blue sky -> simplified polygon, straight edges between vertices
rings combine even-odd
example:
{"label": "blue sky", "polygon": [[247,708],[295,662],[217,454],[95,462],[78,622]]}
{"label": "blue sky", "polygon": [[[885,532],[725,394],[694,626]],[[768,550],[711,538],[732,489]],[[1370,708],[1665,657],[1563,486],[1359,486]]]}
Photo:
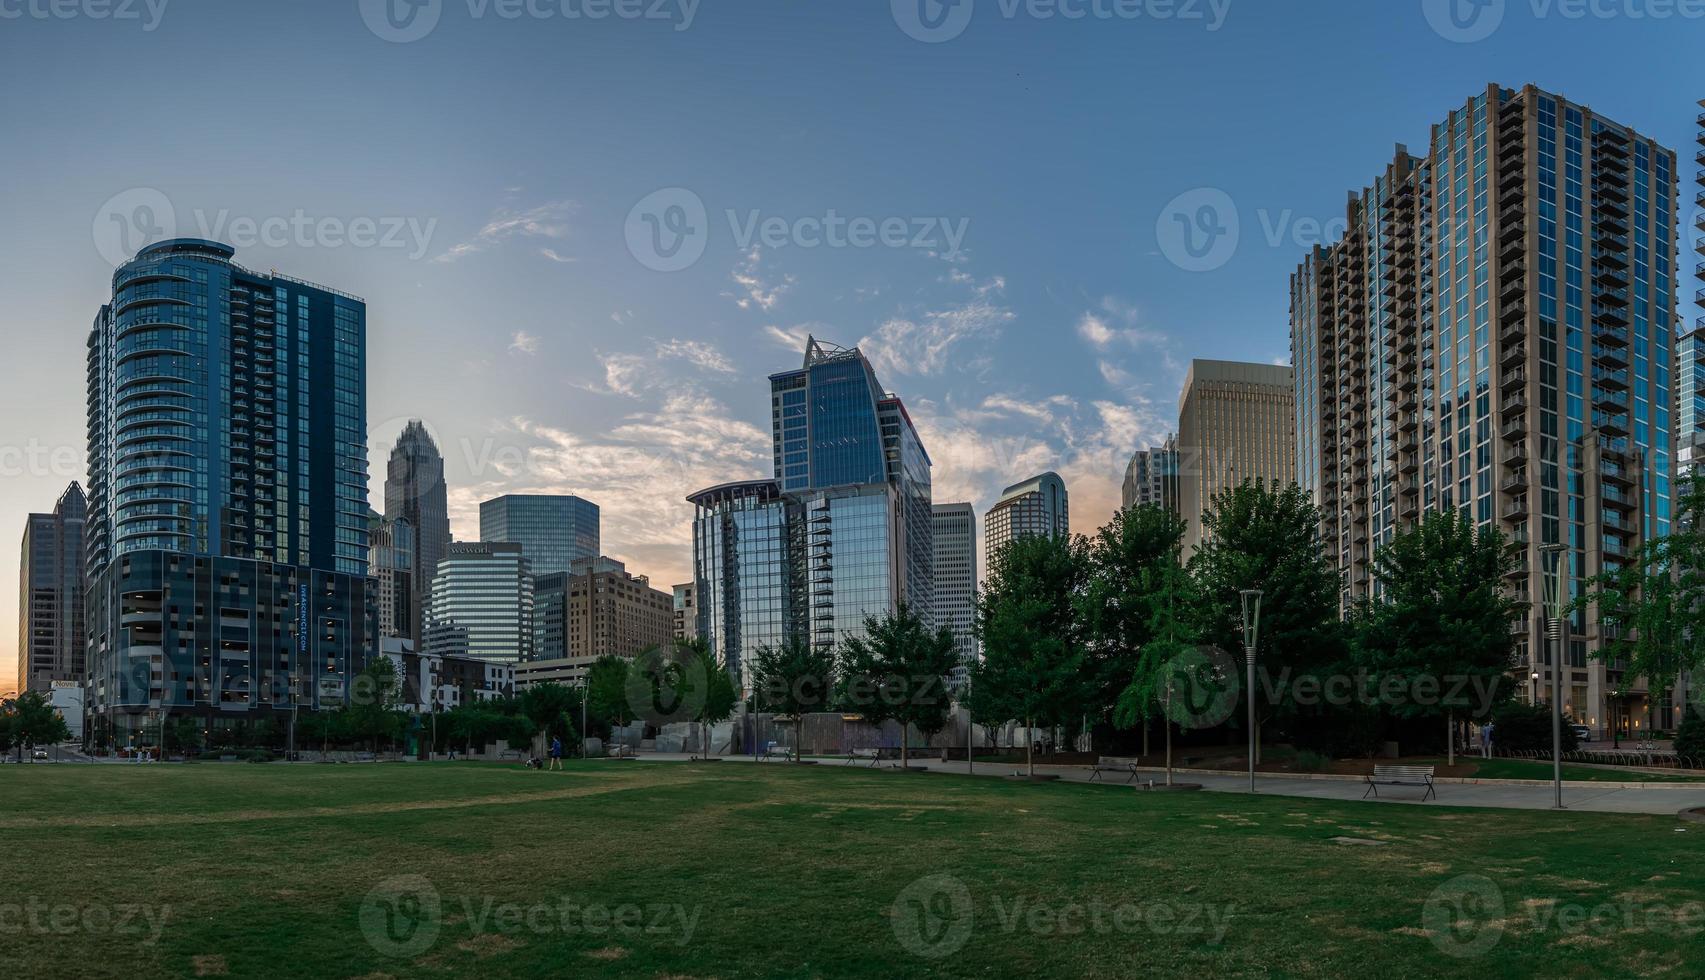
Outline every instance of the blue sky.
{"label": "blue sky", "polygon": [[[1004,484],[1052,467],[1067,478],[1080,531],[1110,516],[1125,457],[1169,431],[1188,358],[1286,359],[1288,273],[1402,142],[1422,147],[1431,125],[1488,84],[1547,86],[1657,137],[1691,158],[1705,21],[1665,0],[1462,0],[1454,27],[1445,0],[1066,0],[984,0],[918,14],[917,0],[621,0],[429,0],[419,10],[346,0],[262,4],[212,0],[0,0],[1,151],[0,300],[0,525],[15,529],[83,473],[83,341],[118,252],[148,226],[242,240],[238,260],[357,293],[369,301],[369,403],[377,500],[385,452],[406,417],[424,417],[446,450],[457,535],[477,535],[476,501],[502,491],[578,491],[604,506],[606,549],[665,586],[689,575],[687,491],[768,471],[766,375],[796,365],[804,333],[864,347],[919,423],[935,462],[936,498],[987,504]],[[1208,202],[1240,231],[1200,261],[1184,249],[1173,215]],[[15,563],[2,562],[0,589],[15,589]]]}

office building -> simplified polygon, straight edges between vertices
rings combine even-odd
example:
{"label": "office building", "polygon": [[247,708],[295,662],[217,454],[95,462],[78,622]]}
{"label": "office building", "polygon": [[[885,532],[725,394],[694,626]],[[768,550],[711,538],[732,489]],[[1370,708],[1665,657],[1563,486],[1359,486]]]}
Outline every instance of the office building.
{"label": "office building", "polygon": [[567,656],[572,657],[634,656],[650,648],[666,649],[672,646],[674,625],[673,596],[651,587],[647,576],[629,574],[622,562],[605,557],[576,560],[568,576],[567,601]]}
{"label": "office building", "polygon": [[[1674,382],[1676,390],[1676,475],[1678,480],[1685,480],[1698,473],[1701,463],[1705,463],[1705,321],[1679,337],[1676,346],[1676,373]],[[1701,173],[1701,194],[1705,196],[1705,173]],[[1701,269],[1701,281],[1705,283],[1705,269]]]}
{"label": "office building", "polygon": [[428,601],[427,636],[422,652],[453,657],[464,648],[467,656],[513,664],[532,657],[534,634],[534,580],[520,544],[499,542],[451,543],[438,564]]}
{"label": "office building", "polygon": [[1180,507],[1178,496],[1178,454],[1176,437],[1169,437],[1163,445],[1135,452],[1127,466],[1121,489],[1121,507],[1127,510],[1135,506],[1156,505],[1176,514]]}
{"label": "office building", "polygon": [[953,630],[962,663],[968,665],[978,658],[978,644],[974,634],[978,580],[977,553],[977,523],[974,509],[971,503],[948,503],[933,505],[933,560],[935,615],[936,625]]}
{"label": "office building", "polygon": [[52,691],[55,681],[81,685],[85,674],[86,642],[84,626],[85,581],[84,534],[87,505],[82,488],[73,482],[60,496],[51,513],[34,513],[27,516],[21,546],[17,693]]}
{"label": "office building", "polygon": [[678,641],[690,641],[698,638],[697,590],[693,582],[673,586],[673,636]]}
{"label": "office building", "polygon": [[792,537],[803,530],[796,508],[774,479],[725,484],[702,490],[687,498],[694,506],[693,545],[699,634],[741,687],[749,690],[750,680],[744,669],[761,647],[783,645],[789,636],[805,637],[805,578],[804,551]]}
{"label": "office building", "polygon": [[410,636],[420,649],[429,605],[429,595],[439,562],[451,542],[443,459],[435,442],[421,421],[412,419],[405,426],[389,456],[385,489],[385,517],[406,522],[414,529],[415,542],[412,572],[416,593]]}
{"label": "office building", "polygon": [[1031,536],[1069,536],[1069,509],[1067,492],[1061,477],[1049,471],[1008,487],[985,514],[985,554],[991,562],[996,559],[1001,549],[1017,538]]}
{"label": "office building", "polygon": [[[1512,89],[1491,86],[1436,124],[1421,154],[1403,148],[1369,187],[1351,195],[1344,239],[1308,254],[1292,278],[1292,349],[1297,372],[1299,480],[1324,510],[1323,535],[1346,580],[1346,604],[1373,591],[1370,564],[1377,547],[1429,511],[1458,508],[1519,544],[1522,560],[1507,585],[1531,607],[1516,629],[1522,666],[1516,671],[1523,698],[1552,689],[1552,652],[1541,607],[1551,566],[1541,546],[1562,543],[1564,594],[1578,596],[1585,578],[1618,567],[1645,542],[1670,529],[1674,454],[1673,385],[1685,389],[1694,370],[1684,362],[1676,375],[1676,160],[1673,152],[1613,119],[1535,87]],[[1563,677],[1565,711],[1596,733],[1627,728],[1648,707],[1644,681],[1592,656],[1608,636],[1592,608],[1572,615]],[[1657,704],[1657,725],[1668,728],[1676,719],[1667,704]]]}
{"label": "office building", "polygon": [[229,246],[196,239],[174,239],[151,246],[114,271],[111,302],[100,309],[88,339],[88,516],[86,525],[88,705],[96,742],[153,744],[149,716],[193,714],[212,727],[235,727],[284,715],[294,703],[309,709],[344,703],[348,681],[377,649],[368,571],[365,385],[365,304],[345,293],[239,267]]}
{"label": "office building", "polygon": [[533,632],[534,638],[532,660],[548,660],[566,657],[568,653],[568,599],[570,575],[566,572],[554,572],[534,576]]}
{"label": "office building", "polygon": [[535,575],[569,571],[573,561],[600,556],[600,511],[596,504],[573,495],[530,495],[510,494],[485,501],[480,504],[480,540],[487,542],[513,542],[521,545]]}
{"label": "office building", "polygon": [[1203,540],[1202,519],[1219,493],[1251,480],[1287,486],[1296,480],[1295,392],[1293,372],[1289,366],[1195,359],[1190,363],[1181,393],[1177,451],[1179,514],[1185,523],[1184,556],[1190,556]]}
{"label": "office building", "polygon": [[371,512],[369,522],[369,573],[375,584],[376,629],[381,638],[412,638],[417,600],[414,575],[415,539],[413,526],[404,519],[383,517]]}

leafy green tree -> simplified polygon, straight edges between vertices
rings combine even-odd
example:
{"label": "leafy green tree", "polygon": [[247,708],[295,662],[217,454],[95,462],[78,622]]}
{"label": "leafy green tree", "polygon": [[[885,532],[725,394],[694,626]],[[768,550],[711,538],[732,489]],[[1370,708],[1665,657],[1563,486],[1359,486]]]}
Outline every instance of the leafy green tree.
{"label": "leafy green tree", "polygon": [[730,717],[738,698],[731,676],[710,650],[708,642],[701,637],[694,638],[677,642],[676,649],[677,655],[685,665],[684,680],[686,687],[685,700],[692,718],[699,725],[701,752],[706,757],[710,756],[709,727]]}
{"label": "leafy green tree", "polygon": [[1516,554],[1497,527],[1478,528],[1466,511],[1454,509],[1429,513],[1376,550],[1371,571],[1380,588],[1378,596],[1362,599],[1351,618],[1355,660],[1377,690],[1409,693],[1384,704],[1398,718],[1444,718],[1454,741],[1454,718],[1473,715],[1485,721],[1493,705],[1513,695],[1508,676],[1516,661],[1515,639],[1509,627],[1524,607],[1504,588],[1504,576],[1519,563]]}
{"label": "leafy green tree", "polygon": [[70,737],[68,726],[45,695],[38,691],[27,691],[18,695],[11,703],[10,714],[11,718],[10,725],[11,737],[20,750],[62,742]]}
{"label": "leafy green tree", "polygon": [[193,717],[179,716],[169,720],[165,727],[166,743],[165,750],[178,752],[187,754],[191,752],[199,751],[201,747],[202,729],[200,721]]}
{"label": "leafy green tree", "polygon": [[827,710],[831,705],[835,687],[836,664],[832,649],[814,647],[802,637],[791,634],[779,645],[763,645],[757,649],[751,668],[757,704],[777,713],[791,715],[795,718],[796,736],[794,759],[798,762],[803,742],[802,736],[803,714],[812,711]]}
{"label": "leafy green tree", "polygon": [[1256,664],[1268,680],[1244,695],[1256,699],[1257,755],[1259,759],[1260,731],[1267,721],[1294,715],[1297,681],[1308,677],[1317,682],[1345,657],[1345,639],[1339,616],[1341,576],[1328,560],[1320,535],[1320,513],[1298,486],[1251,480],[1216,494],[1203,517],[1203,541],[1188,563],[1202,598],[1202,641],[1223,651],[1243,651],[1241,591],[1248,588],[1262,590]]}
{"label": "leafy green tree", "polygon": [[553,682],[548,682],[529,687],[520,697],[521,712],[543,735],[547,744],[554,736],[562,736],[567,744],[577,744],[579,736],[576,719],[581,709],[581,694],[579,689]]}
{"label": "leafy green tree", "polygon": [[1199,655],[1197,624],[1200,616],[1200,601],[1194,582],[1175,558],[1143,567],[1132,586],[1148,616],[1143,628],[1146,638],[1138,648],[1125,688],[1119,693],[1114,712],[1114,723],[1126,727],[1140,723],[1146,728],[1149,718],[1161,716],[1164,728],[1167,785],[1172,783],[1172,730],[1174,725],[1195,727],[1217,723],[1220,719],[1200,717],[1204,697],[1210,697],[1236,683],[1235,678],[1217,676],[1218,660]]}
{"label": "leafy green tree", "polygon": [[[1175,615],[1179,610],[1179,553],[1186,526],[1180,518],[1160,506],[1146,505],[1122,510],[1089,541],[1090,572],[1082,605],[1089,632],[1089,660],[1097,702],[1107,706],[1123,700],[1138,678],[1147,684],[1155,681],[1157,651],[1143,651],[1159,637],[1182,644],[1192,642],[1179,634]],[[1146,755],[1149,711],[1115,713],[1115,723],[1123,727],[1142,724]],[[1170,633],[1156,632],[1164,626]]]}
{"label": "leafy green tree", "polygon": [[[1542,701],[1531,705],[1520,701],[1508,701],[1495,708],[1492,715],[1495,745],[1500,750],[1538,751],[1549,753],[1553,747],[1553,716],[1550,704]],[[1572,725],[1564,724],[1561,728],[1562,751],[1575,751],[1578,746],[1578,740]]]}
{"label": "leafy green tree", "polygon": [[844,639],[840,653],[843,703],[858,710],[874,723],[890,720],[898,722],[901,729],[901,768],[909,765],[909,729],[915,727],[926,741],[946,727],[952,700],[946,679],[960,663],[956,642],[950,628],[931,629],[903,601],[896,612],[864,618],[864,636],[850,635]]}
{"label": "leafy green tree", "polygon": [[1696,705],[1688,704],[1685,709],[1685,716],[1677,731],[1674,743],[1674,750],[1678,756],[1688,760],[1695,766],[1705,765],[1705,715],[1701,714]]}
{"label": "leafy green tree", "polygon": [[12,699],[0,700],[0,754],[11,751],[17,743],[14,728],[15,713]]}
{"label": "leafy green tree", "polygon": [[403,730],[403,719],[396,709],[401,687],[394,662],[388,655],[374,658],[353,680],[350,700],[343,708],[345,733],[348,737],[366,741],[370,750],[376,752],[381,741],[394,742]]}
{"label": "leafy green tree", "polygon": [[593,662],[588,672],[587,693],[589,712],[606,731],[613,725],[625,725],[633,715],[629,694],[630,663],[627,659],[613,655],[606,655]]}
{"label": "leafy green tree", "polygon": [[1017,538],[990,557],[989,576],[978,597],[976,631],[983,647],[984,659],[972,667],[971,706],[974,718],[1022,720],[1026,727],[1027,769],[1034,776],[1034,732],[1038,724],[1058,725],[1078,716],[1089,697],[1092,681],[1086,677],[1088,631],[1077,609],[1087,590],[1089,566],[1088,547],[1083,539],[1044,535]]}

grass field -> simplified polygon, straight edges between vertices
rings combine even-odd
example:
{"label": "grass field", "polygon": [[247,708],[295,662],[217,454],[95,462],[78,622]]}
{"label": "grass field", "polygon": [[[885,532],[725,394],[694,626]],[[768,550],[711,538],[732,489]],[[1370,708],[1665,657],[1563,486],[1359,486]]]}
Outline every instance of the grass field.
{"label": "grass field", "polygon": [[[1565,764],[1563,768],[1563,778],[1568,781],[1611,782],[1705,782],[1705,775],[1689,772],[1654,772]],[[1471,776],[1492,779],[1516,779],[1550,781],[1553,777],[1552,762],[1503,758],[1487,760],[1475,758],[1459,758],[1458,763],[1474,767]],[[1446,760],[1441,757],[1433,761],[1442,766]]]}
{"label": "grass field", "polygon": [[1145,793],[1118,786],[1025,783],[820,766],[588,762],[555,774],[476,764],[343,765],[13,766],[0,770],[0,837],[7,887],[0,891],[0,976],[544,977],[1245,976],[1339,976],[1377,967],[1397,975],[1516,976],[1686,975],[1697,970],[1705,923],[1705,826],[1670,818],[1330,803],[1271,797]]}

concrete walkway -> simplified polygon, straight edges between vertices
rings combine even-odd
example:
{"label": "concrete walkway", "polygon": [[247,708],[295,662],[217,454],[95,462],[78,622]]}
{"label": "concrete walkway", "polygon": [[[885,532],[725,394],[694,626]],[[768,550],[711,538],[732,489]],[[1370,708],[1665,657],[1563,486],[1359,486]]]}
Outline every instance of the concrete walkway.
{"label": "concrete walkway", "polygon": [[[1580,781],[1564,781],[1564,804],[1573,811],[1674,815],[1686,808],[1705,807],[1705,781],[1694,783],[1650,784],[1642,788],[1621,788]],[[1554,805],[1554,790],[1552,784],[1478,783],[1438,783],[1435,796],[1422,805],[1423,788],[1380,786],[1378,798],[1368,797],[1367,803],[1395,803],[1432,806],[1477,807],[1547,810]],[[1368,786],[1360,779],[1325,779],[1257,773],[1256,786],[1259,794],[1344,801],[1361,801]],[[1174,782],[1202,783],[1205,792],[1248,794],[1248,775],[1175,771]],[[1094,773],[1083,766],[1035,766],[1037,774],[1057,775],[1064,781],[1088,782]],[[1023,768],[1012,764],[976,763],[973,775],[990,778],[1011,776]],[[914,759],[912,765],[940,773],[966,774],[967,763]],[[1106,772],[1095,782],[1122,789],[1127,789],[1125,773]],[[824,759],[817,766],[824,769],[868,768],[868,761],[850,765],[843,760]],[[645,753],[639,761],[688,761],[688,754]],[[1164,771],[1140,771],[1137,782],[1164,784]],[[724,761],[755,762],[750,756],[725,756]],[[789,765],[778,759],[758,764]],[[893,765],[885,759],[882,769]]]}

